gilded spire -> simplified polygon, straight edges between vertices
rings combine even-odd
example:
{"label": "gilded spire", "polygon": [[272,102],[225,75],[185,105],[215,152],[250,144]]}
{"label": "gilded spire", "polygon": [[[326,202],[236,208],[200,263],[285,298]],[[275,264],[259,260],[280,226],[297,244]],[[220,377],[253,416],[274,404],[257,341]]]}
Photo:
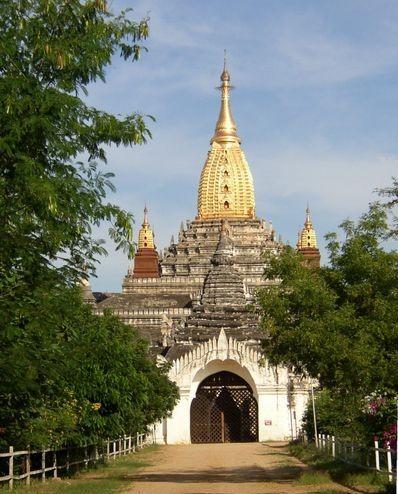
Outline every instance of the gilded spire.
{"label": "gilded spire", "polygon": [[229,70],[228,72],[225,59],[221,79],[221,108],[214,135],[211,141],[211,148],[201,174],[198,198],[198,219],[246,218],[255,218],[255,205],[253,181],[249,167],[240,144],[240,140],[236,132],[236,124],[232,114],[229,101],[231,87]]}
{"label": "gilded spire", "polygon": [[317,242],[315,229],[313,227],[310,210],[309,206],[307,204],[306,213],[306,219],[304,225],[304,227],[299,234],[298,242],[297,246],[298,250],[306,249],[310,248],[313,249],[317,249]]}
{"label": "gilded spire", "polygon": [[237,127],[231,111],[230,100],[230,92],[233,87],[230,83],[230,75],[227,69],[226,58],[226,50],[224,53],[224,64],[223,71],[220,77],[221,84],[218,88],[221,92],[221,105],[219,117],[216,126],[215,133],[211,141],[220,143],[236,142],[240,143],[240,139],[237,135]]}
{"label": "gilded spire", "polygon": [[308,229],[312,229],[312,221],[311,219],[309,206],[307,203],[306,214],[306,220],[304,226]]}
{"label": "gilded spire", "polygon": [[144,214],[144,218],[142,226],[146,226],[149,225],[148,218],[148,210],[146,205],[145,203]]}
{"label": "gilded spire", "polygon": [[150,249],[154,249],[154,236],[148,220],[148,210],[145,204],[144,213],[144,219],[141,228],[139,232],[138,243],[138,249],[142,249],[145,248]]}

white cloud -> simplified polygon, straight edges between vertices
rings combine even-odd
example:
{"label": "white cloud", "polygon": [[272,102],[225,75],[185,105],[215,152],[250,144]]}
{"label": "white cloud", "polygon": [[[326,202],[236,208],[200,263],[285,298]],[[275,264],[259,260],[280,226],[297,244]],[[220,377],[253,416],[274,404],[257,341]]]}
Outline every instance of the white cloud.
{"label": "white cloud", "polygon": [[[263,149],[259,148],[254,151],[254,156],[259,157],[252,169],[256,177],[256,186],[258,190],[268,190],[273,200],[284,200],[290,197],[300,195],[318,203],[323,209],[328,211],[335,216],[348,215],[354,215],[363,212],[369,202],[377,198],[373,193],[376,188],[385,186],[391,183],[391,176],[396,175],[398,168],[398,157],[344,152],[332,148],[318,149],[313,146],[295,146],[289,149],[274,151],[271,155]],[[266,160],[260,157],[267,156]]]}

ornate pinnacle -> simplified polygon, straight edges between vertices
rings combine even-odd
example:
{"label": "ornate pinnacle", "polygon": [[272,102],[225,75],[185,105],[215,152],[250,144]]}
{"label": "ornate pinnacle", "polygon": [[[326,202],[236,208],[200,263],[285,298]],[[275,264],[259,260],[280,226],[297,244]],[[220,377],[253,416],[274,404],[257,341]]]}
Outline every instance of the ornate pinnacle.
{"label": "ornate pinnacle", "polygon": [[308,204],[307,202],[306,215],[305,227],[309,229],[312,228],[312,222],[310,214],[310,209]]}
{"label": "ornate pinnacle", "polygon": [[226,53],[225,53],[223,70],[221,76],[220,75],[221,84],[218,88],[221,92],[221,107],[219,117],[216,126],[215,133],[211,141],[219,143],[234,142],[240,143],[240,139],[237,135],[237,129],[235,121],[233,117],[230,105],[230,92],[233,87],[230,83],[230,75],[226,65]]}
{"label": "ornate pinnacle", "polygon": [[146,205],[145,203],[144,212],[144,218],[142,226],[145,226],[149,224],[148,219],[148,210]]}

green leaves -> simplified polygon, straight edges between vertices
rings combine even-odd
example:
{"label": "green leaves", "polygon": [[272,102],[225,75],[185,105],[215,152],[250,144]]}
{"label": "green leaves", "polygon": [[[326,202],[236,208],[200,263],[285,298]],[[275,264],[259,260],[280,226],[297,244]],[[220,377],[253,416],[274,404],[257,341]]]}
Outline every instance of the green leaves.
{"label": "green leaves", "polygon": [[23,306],[8,320],[0,342],[0,367],[3,377],[0,384],[0,425],[6,430],[0,438],[0,445],[8,443],[22,446],[61,445],[67,442],[82,443],[144,430],[146,426],[168,414],[174,406],[177,398],[177,387],[167,379],[167,369],[159,368],[148,356],[147,343],[141,339],[133,328],[126,326],[110,313],[100,316],[93,315],[90,307],[84,305],[79,288],[70,289],[57,285],[48,290],[41,290],[33,294],[32,300],[25,298]]}
{"label": "green leaves", "polygon": [[168,379],[164,369],[159,369],[148,357],[147,346],[134,331],[109,314],[97,318],[83,303],[75,287],[77,281],[94,270],[98,257],[106,252],[100,241],[92,239],[92,226],[108,222],[110,235],[118,247],[133,256],[132,215],[107,200],[108,193],[114,191],[111,172],[103,170],[107,146],[144,144],[152,135],[145,125],[150,118],[138,113],[116,116],[87,105],[81,96],[88,93],[88,83],[105,79],[105,72],[114,55],[120,54],[124,59],[137,60],[144,49],[141,43],[149,35],[148,20],[133,21],[128,10],[117,15],[108,11],[107,0],[3,0],[0,4],[0,371],[0,432],[0,445],[37,446],[89,441],[144,429],[146,425],[162,417],[173,408],[177,396],[176,387]]}
{"label": "green leaves", "polygon": [[[136,60],[142,49],[141,42],[149,35],[148,18],[138,22],[132,20],[128,11],[115,15],[108,11],[106,0],[91,1],[28,0],[16,2],[7,0],[0,4],[0,235],[2,242],[0,249],[0,261],[5,269],[16,269],[22,273],[32,273],[40,269],[57,269],[67,283],[74,282],[81,273],[83,263],[89,271],[94,271],[96,258],[106,251],[92,239],[91,226],[106,221],[110,223],[110,234],[118,247],[133,255],[132,229],[132,215],[105,201],[106,195],[115,190],[111,181],[112,173],[101,171],[101,164],[106,162],[105,146],[143,144],[152,136],[146,126],[147,117],[137,113],[119,117],[88,106],[78,95],[87,92],[87,85],[99,78],[104,79],[105,69],[111,62],[112,56],[118,52],[126,59]],[[82,156],[88,156],[88,166],[75,160]]]}
{"label": "green leaves", "polygon": [[398,389],[398,371],[392,367],[392,362],[396,362],[398,343],[397,335],[398,307],[398,255],[396,251],[387,251],[384,247],[384,240],[388,237],[389,229],[385,210],[377,203],[370,206],[369,211],[362,216],[357,224],[351,221],[342,222],[343,241],[335,234],[327,235],[330,265],[316,270],[309,270],[304,266],[301,256],[292,249],[287,247],[279,256],[271,256],[265,273],[266,279],[280,282],[262,290],[258,296],[266,338],[264,344],[264,350],[273,363],[282,363],[292,367],[298,372],[305,372],[318,379],[322,385],[332,389],[342,389],[357,393],[367,393],[379,386],[390,389]]}
{"label": "green leaves", "polygon": [[[395,399],[398,387],[398,252],[386,249],[385,240],[392,236],[393,230],[388,225],[386,207],[375,202],[357,223],[347,220],[340,225],[342,235],[331,233],[326,236],[329,259],[329,265],[316,270],[307,269],[300,254],[287,246],[279,255],[268,258],[265,277],[276,283],[261,290],[258,297],[265,337],[263,345],[265,354],[273,364],[284,364],[297,373],[304,373],[318,380],[321,388],[316,401],[319,431],[369,443],[375,434],[381,436],[387,425],[395,420]],[[371,415],[364,412],[364,400],[366,396],[372,396],[377,389],[382,394],[386,411]],[[304,424],[311,438],[313,431],[312,407],[308,406]],[[396,189],[388,189],[388,195],[392,199],[387,208],[394,207],[398,196]]]}

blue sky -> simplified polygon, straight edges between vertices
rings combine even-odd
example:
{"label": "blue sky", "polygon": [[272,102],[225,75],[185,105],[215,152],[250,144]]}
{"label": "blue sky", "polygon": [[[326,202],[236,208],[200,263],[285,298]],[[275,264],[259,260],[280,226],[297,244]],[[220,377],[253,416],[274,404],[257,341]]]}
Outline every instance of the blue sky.
{"label": "blue sky", "polygon": [[[156,123],[148,122],[154,138],[142,147],[108,149],[108,168],[115,173],[116,193],[109,198],[134,213],[136,220],[136,234],[142,219],[143,206],[147,203],[159,251],[167,246],[173,233],[177,233],[182,220],[193,219],[196,213],[197,186],[219,110],[219,93],[213,89],[218,85],[222,64],[224,47],[228,52],[228,63],[235,90],[232,95],[232,106],[239,133],[255,182],[257,215],[271,221],[284,240],[295,245],[298,230],[304,222],[306,203],[310,203],[321,249],[323,251],[323,234],[336,229],[338,224],[347,217],[356,218],[376,196],[373,189],[390,184],[392,175],[398,175],[398,2],[394,0],[240,0],[143,0],[137,1],[113,0],[111,10],[132,6],[136,19],[149,14],[151,34],[146,44],[149,50],[138,63],[122,62],[117,56],[108,71],[106,84],[98,83],[90,88],[89,103],[108,111],[121,114],[137,111],[155,116]],[[91,282],[94,290],[119,291],[128,263],[126,256],[113,250],[111,242],[107,241],[108,257],[102,259],[95,278]],[[105,228],[95,233],[105,239]]]}

